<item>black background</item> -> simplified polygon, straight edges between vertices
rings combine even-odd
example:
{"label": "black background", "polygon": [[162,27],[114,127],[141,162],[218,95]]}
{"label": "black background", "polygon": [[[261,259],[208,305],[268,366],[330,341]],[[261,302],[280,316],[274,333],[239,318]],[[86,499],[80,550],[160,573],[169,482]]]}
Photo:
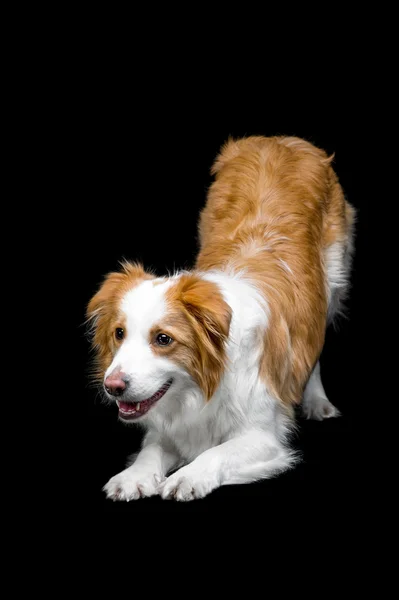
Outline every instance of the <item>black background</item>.
{"label": "black background", "polygon": [[[166,88],[160,86],[161,102],[155,93],[130,103],[97,84],[96,92],[83,100],[79,109],[79,137],[70,167],[79,178],[78,199],[75,203],[73,245],[79,258],[74,275],[74,324],[78,338],[78,371],[81,375],[79,387],[82,402],[85,408],[86,450],[85,473],[90,473],[92,488],[84,494],[92,512],[117,515],[126,523],[161,515],[163,526],[170,525],[175,517],[193,518],[206,515],[207,520],[234,519],[244,514],[255,519],[262,515],[301,515],[314,523],[331,523],[332,517],[354,523],[362,491],[362,462],[360,455],[364,425],[362,420],[372,396],[363,360],[365,351],[366,293],[368,215],[371,192],[365,179],[367,164],[364,155],[363,126],[355,105],[338,93],[323,104],[313,92],[300,104],[287,97],[273,102],[257,97],[257,103],[233,101],[234,94],[220,99],[192,88],[171,95]],[[197,219],[211,181],[210,167],[220,147],[230,137],[253,135],[298,135],[335,154],[334,166],[349,202],[358,210],[352,283],[346,318],[341,320],[337,330],[329,328],[321,362],[323,383],[329,398],[342,412],[342,418],[322,422],[304,421],[298,412],[298,431],[292,442],[301,452],[302,462],[293,470],[275,479],[250,485],[223,487],[202,500],[184,504],[152,498],[129,503],[116,503],[106,500],[101,489],[109,478],[124,468],[127,456],[139,448],[141,431],[118,423],[116,408],[103,406],[88,381],[89,345],[84,332],[85,306],[106,273],[118,267],[118,261],[123,258],[142,261],[145,267],[154,269],[158,274],[193,264],[197,248]]]}

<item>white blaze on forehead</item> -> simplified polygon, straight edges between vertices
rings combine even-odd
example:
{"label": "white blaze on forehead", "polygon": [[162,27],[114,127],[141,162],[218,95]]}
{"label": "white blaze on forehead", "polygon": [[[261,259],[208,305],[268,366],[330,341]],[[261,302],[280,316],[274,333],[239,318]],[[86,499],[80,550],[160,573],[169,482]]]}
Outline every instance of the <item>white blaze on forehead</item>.
{"label": "white blaze on forehead", "polygon": [[121,309],[124,313],[126,317],[127,333],[127,337],[139,333],[146,334],[152,326],[164,316],[167,310],[165,298],[165,292],[170,285],[169,281],[162,282],[155,285],[153,280],[147,280],[137,286],[125,294],[121,303]]}

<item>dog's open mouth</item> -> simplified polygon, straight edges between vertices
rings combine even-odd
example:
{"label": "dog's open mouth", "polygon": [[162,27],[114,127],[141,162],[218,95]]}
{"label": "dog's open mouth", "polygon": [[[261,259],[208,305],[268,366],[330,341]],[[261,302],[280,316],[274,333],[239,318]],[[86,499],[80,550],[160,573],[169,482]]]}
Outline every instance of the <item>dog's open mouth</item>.
{"label": "dog's open mouth", "polygon": [[146,414],[151,407],[159,400],[163,397],[170,387],[174,379],[169,379],[154,395],[149,398],[139,402],[126,402],[117,400],[117,404],[119,409],[119,417],[123,420],[134,420]]}

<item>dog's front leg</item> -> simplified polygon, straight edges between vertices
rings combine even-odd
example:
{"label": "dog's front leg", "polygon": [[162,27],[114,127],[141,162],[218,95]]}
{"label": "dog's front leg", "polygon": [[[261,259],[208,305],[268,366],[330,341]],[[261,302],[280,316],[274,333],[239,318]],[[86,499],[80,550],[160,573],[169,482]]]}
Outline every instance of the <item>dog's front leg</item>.
{"label": "dog's front leg", "polygon": [[110,479],[108,483],[103,488],[108,498],[115,500],[122,500],[127,501],[157,494],[159,485],[163,480],[168,471],[179,464],[179,458],[176,452],[155,432],[149,432],[145,437],[142,448],[132,465],[120,473]]}
{"label": "dog's front leg", "polygon": [[293,457],[290,453],[277,439],[274,434],[257,430],[251,430],[206,451],[200,455],[191,463],[183,467],[171,475],[159,487],[159,492],[164,499],[173,498],[177,500],[186,501],[204,497],[217,487],[224,485],[247,483],[272,476],[290,467],[293,462]]}

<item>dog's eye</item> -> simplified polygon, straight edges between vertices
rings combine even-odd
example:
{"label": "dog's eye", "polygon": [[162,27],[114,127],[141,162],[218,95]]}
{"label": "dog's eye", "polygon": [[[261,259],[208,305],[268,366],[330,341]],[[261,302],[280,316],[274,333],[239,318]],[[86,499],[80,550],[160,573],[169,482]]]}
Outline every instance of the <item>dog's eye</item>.
{"label": "dog's eye", "polygon": [[165,346],[170,344],[173,341],[171,337],[163,333],[162,333],[158,335],[156,339],[156,343],[161,346]]}
{"label": "dog's eye", "polygon": [[122,328],[116,328],[115,332],[115,336],[117,340],[122,340],[124,337],[124,329]]}

